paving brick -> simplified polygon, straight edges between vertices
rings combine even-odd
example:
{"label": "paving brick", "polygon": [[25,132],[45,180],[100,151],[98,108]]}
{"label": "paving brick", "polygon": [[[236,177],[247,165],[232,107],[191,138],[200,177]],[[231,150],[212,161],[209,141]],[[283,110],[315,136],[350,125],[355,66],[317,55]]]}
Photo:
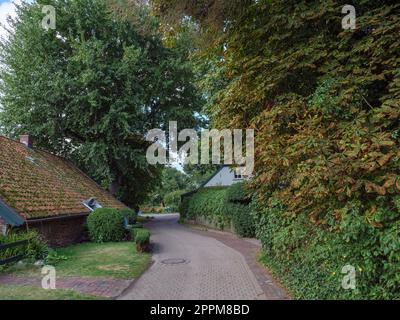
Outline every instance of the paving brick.
{"label": "paving brick", "polygon": [[[211,233],[198,232],[177,223],[178,216],[170,215],[158,217],[146,226],[152,230],[152,241],[154,245],[153,264],[150,269],[135,282],[120,298],[124,300],[139,300],[143,299],[156,300],[242,300],[275,299],[288,299],[286,293],[266,274],[254,274],[246,259],[246,255],[248,260],[255,259],[254,254],[257,246],[249,241],[237,239],[236,247],[242,246],[242,253],[232,248],[233,244],[229,245],[229,239],[219,239]],[[162,262],[167,259],[184,259],[187,263],[169,265]],[[262,287],[258,281],[264,281]]]}
{"label": "paving brick", "polygon": [[[67,278],[57,278],[56,285],[56,289],[69,289],[85,294],[109,298],[115,298],[119,295],[132,284],[133,280],[120,280],[96,278],[69,277]],[[15,285],[35,287],[41,287],[41,278],[35,277],[20,277],[8,275],[0,276],[0,284],[7,285]]]}

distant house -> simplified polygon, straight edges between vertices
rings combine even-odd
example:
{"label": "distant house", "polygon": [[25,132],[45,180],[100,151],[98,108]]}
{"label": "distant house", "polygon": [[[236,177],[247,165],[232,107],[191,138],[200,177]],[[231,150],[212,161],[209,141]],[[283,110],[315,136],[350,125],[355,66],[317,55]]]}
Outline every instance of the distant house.
{"label": "distant house", "polygon": [[60,247],[81,241],[86,217],[95,209],[99,207],[124,208],[126,207],[111,195],[100,187],[92,180],[69,161],[53,154],[33,148],[31,136],[21,136],[20,143],[0,136],[0,232],[4,233],[7,228],[37,229],[48,241],[49,245],[53,247]]}
{"label": "distant house", "polygon": [[239,182],[241,182],[248,179],[248,177],[237,173],[235,169],[235,168],[232,167],[227,165],[224,165],[219,168],[213,175],[200,186],[200,188],[217,187],[231,186],[233,184]]}

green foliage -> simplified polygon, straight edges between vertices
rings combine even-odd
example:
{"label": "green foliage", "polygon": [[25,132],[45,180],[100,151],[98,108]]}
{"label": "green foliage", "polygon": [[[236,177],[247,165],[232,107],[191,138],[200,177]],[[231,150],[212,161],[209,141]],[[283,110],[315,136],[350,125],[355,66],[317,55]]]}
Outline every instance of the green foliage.
{"label": "green foliage", "polygon": [[[191,49],[178,42],[175,47],[164,47],[161,34],[157,31],[158,23],[146,10],[134,11],[130,13],[140,15],[138,19],[151,25],[151,33],[141,32],[138,24],[112,12],[107,6],[105,0],[39,0],[18,6],[16,18],[11,22],[10,33],[0,42],[0,101],[1,107],[0,118],[2,131],[11,138],[28,133],[34,136],[36,146],[64,156],[74,161],[99,183],[108,188],[129,206],[136,207],[153,187],[153,182],[159,177],[159,168],[149,165],[146,159],[147,143],[144,138],[149,129],[157,128],[166,129],[169,120],[177,121],[180,128],[197,128],[199,120],[194,114],[201,111],[202,100],[193,84],[193,73],[188,58]],[[43,18],[42,5],[53,5],[57,12],[57,30],[44,30],[39,23]]]}
{"label": "green foliage", "polygon": [[121,209],[119,210],[120,212],[123,216],[128,218],[129,225],[130,224],[135,224],[137,220],[137,216],[138,216],[137,212],[131,209],[125,208],[126,209]]}
{"label": "green foliage", "polygon": [[[206,78],[224,79],[226,83],[212,95],[211,120],[215,128],[256,128],[255,155],[255,170],[252,186],[263,213],[255,216],[258,236],[264,243],[266,259],[294,290],[297,297],[320,298],[381,298],[398,297],[398,228],[400,219],[396,210],[400,188],[399,176],[400,154],[400,84],[399,80],[400,56],[399,20],[400,6],[397,1],[383,1],[367,0],[354,3],[357,13],[357,29],[344,31],[341,24],[343,1],[261,1],[244,2],[240,11],[233,10],[229,19],[221,15],[225,23],[224,33],[215,49],[208,50],[211,62],[220,60]],[[213,11],[200,9],[207,5],[225,7],[231,2],[235,5],[236,1],[197,1],[177,0],[172,2],[157,0],[159,14],[173,9],[191,16],[206,29],[208,20],[213,18]],[[341,268],[348,262],[360,268],[358,290],[343,292],[339,280]]]}
{"label": "green foliage", "polygon": [[138,252],[146,252],[150,251],[150,236],[151,236],[150,232],[146,229],[137,229],[136,232],[135,237],[136,247]]}
{"label": "green foliage", "polygon": [[68,257],[64,255],[59,254],[58,252],[54,250],[50,250],[49,253],[45,259],[46,260],[44,260],[47,265],[56,265],[61,262],[64,261],[68,260]]}
{"label": "green foliage", "polygon": [[186,191],[179,190],[167,194],[165,195],[164,200],[166,207],[168,207],[171,212],[178,212],[180,207],[181,201],[181,197]]}
{"label": "green foliage", "polygon": [[5,244],[12,243],[25,240],[29,240],[28,244],[0,251],[0,259],[4,259],[19,255],[23,255],[27,259],[33,261],[45,258],[49,251],[48,247],[45,241],[42,237],[37,231],[32,230],[24,232],[13,231],[4,236],[0,234],[0,244]]}
{"label": "green foliage", "polygon": [[199,217],[204,218],[215,225],[218,228],[222,230],[230,225],[230,218],[226,216],[225,206],[225,198],[227,190],[226,188],[204,188],[199,190],[184,200],[180,208],[181,217],[183,220],[188,219],[195,219]]}
{"label": "green foliage", "polygon": [[[343,217],[341,221],[332,218],[323,226],[317,226],[311,222],[306,214],[300,214],[295,216],[288,214],[284,206],[275,201],[271,201],[269,207],[252,202],[252,209],[257,221],[257,236],[262,242],[264,250],[263,262],[284,282],[296,298],[305,299],[398,299],[400,295],[400,279],[398,275],[400,268],[400,258],[399,225],[397,221],[394,225],[388,220],[378,229],[373,227],[364,217],[362,206],[359,202],[349,203],[342,211]],[[342,268],[347,265],[355,266],[356,272],[356,290],[344,290],[341,285],[345,274],[341,274]],[[399,216],[399,212],[394,212],[387,208],[379,208],[385,216]]]}
{"label": "green foliage", "polygon": [[229,187],[227,190],[225,198],[225,206],[226,216],[232,217],[231,218],[235,233],[243,237],[255,237],[255,225],[254,218],[251,214],[248,205],[251,199],[246,188],[245,183],[236,183]]}
{"label": "green foliage", "polygon": [[249,204],[251,200],[251,196],[248,190],[246,190],[246,185],[244,182],[240,182],[232,185],[227,189],[226,198],[227,203],[231,203],[247,205]]}
{"label": "green foliage", "polygon": [[138,243],[142,244],[147,243],[150,241],[150,237],[151,235],[149,230],[145,229],[137,229],[135,237],[135,242]]}
{"label": "green foliage", "polygon": [[131,240],[135,240],[135,239],[137,232],[138,229],[142,229],[143,228],[143,224],[139,223],[135,223],[135,224],[128,226],[130,227],[129,232],[130,238]]}
{"label": "green foliage", "polygon": [[244,183],[238,183],[226,188],[203,188],[188,196],[184,196],[180,205],[181,220],[190,219],[203,218],[221,230],[231,227],[232,222],[234,230],[239,236],[246,237],[254,237],[255,233],[254,217],[250,213],[248,206],[250,201],[248,193],[245,189]]}
{"label": "green foliage", "polygon": [[107,242],[115,242],[122,241],[125,235],[124,222],[124,217],[120,211],[115,209],[105,208],[100,208],[91,213],[87,219],[87,221],[90,239],[94,242],[100,243]]}
{"label": "green foliage", "polygon": [[[181,193],[185,192],[182,190],[193,189],[193,184],[189,176],[174,168],[169,167],[165,167],[162,171],[161,180],[160,178],[159,183],[154,190],[147,196],[146,206],[168,206],[172,205],[172,209],[176,211],[176,206],[177,202],[172,199],[174,192]],[[168,201],[171,204],[167,204]]]}

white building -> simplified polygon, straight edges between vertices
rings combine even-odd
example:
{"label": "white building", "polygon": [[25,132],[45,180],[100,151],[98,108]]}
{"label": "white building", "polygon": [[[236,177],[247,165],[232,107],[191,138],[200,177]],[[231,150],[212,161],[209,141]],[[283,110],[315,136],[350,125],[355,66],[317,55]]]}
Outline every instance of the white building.
{"label": "white building", "polygon": [[221,166],[209,179],[200,186],[200,188],[215,187],[219,187],[230,186],[235,183],[240,182],[247,180],[248,177],[243,175],[237,174],[235,168],[225,165],[226,166]]}

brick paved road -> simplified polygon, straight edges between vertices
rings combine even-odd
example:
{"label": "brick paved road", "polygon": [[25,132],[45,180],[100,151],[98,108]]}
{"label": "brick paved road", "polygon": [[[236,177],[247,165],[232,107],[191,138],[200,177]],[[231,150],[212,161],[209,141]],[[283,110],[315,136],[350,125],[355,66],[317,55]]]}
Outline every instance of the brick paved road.
{"label": "brick paved road", "polygon": [[[153,256],[154,264],[119,298],[125,300],[145,299],[174,300],[186,299],[191,300],[205,300],[212,299],[225,300],[230,299],[234,300],[241,299],[245,300],[260,299],[287,299],[286,293],[279,287],[266,275],[262,277],[254,275],[242,254],[215,238],[193,230],[177,223],[178,215],[160,215],[146,226],[152,230]],[[166,264],[162,262],[170,259],[183,259],[186,263],[176,264]],[[264,290],[266,285],[269,290]]]}

